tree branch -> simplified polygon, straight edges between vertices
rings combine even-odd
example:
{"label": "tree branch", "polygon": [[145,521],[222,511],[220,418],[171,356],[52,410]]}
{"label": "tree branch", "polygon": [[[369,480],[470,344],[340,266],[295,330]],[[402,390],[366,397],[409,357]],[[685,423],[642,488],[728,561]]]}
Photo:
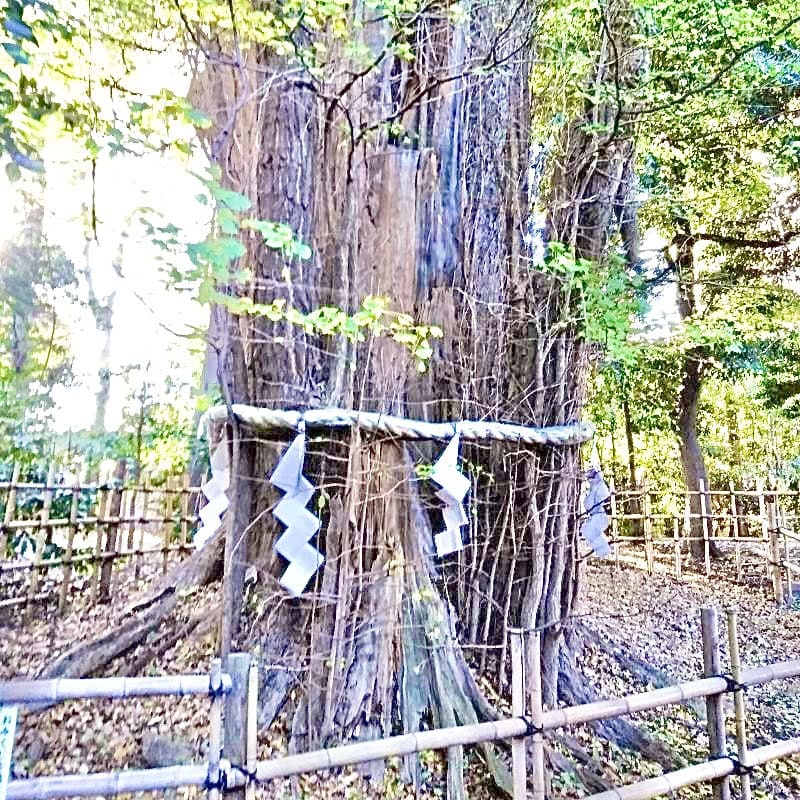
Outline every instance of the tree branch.
{"label": "tree branch", "polygon": [[794,239],[800,236],[800,230],[789,231],[776,239],[752,239],[739,235],[728,235],[709,233],[699,233],[693,234],[693,239],[697,241],[706,241],[718,244],[727,247],[740,248],[761,249],[763,250],[780,248],[785,246]]}

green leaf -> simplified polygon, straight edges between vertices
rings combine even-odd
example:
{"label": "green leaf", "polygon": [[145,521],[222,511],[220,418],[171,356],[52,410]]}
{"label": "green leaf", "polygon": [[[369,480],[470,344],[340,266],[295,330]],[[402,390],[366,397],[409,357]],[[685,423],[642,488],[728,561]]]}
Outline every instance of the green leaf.
{"label": "green leaf", "polygon": [[237,219],[231,210],[227,208],[222,208],[217,216],[217,222],[221,231],[226,234],[231,235],[236,235],[239,231],[239,227]]}
{"label": "green leaf", "polygon": [[35,41],[32,29],[25,23],[21,20],[9,16],[5,21],[4,25],[7,31],[15,38],[21,38],[30,41]]}
{"label": "green leaf", "polygon": [[193,108],[189,108],[186,113],[187,120],[195,127],[201,129],[207,129],[211,127],[213,123],[210,117],[203,112]]}
{"label": "green leaf", "polygon": [[20,45],[14,42],[5,42],[2,46],[11,57],[16,64],[29,64],[29,57],[22,49]]}
{"label": "green leaf", "polygon": [[295,253],[300,260],[306,260],[310,259],[312,255],[312,250],[308,244],[300,242],[296,248]]}
{"label": "green leaf", "polygon": [[11,162],[5,165],[5,170],[8,178],[11,182],[15,182],[17,180],[21,177],[21,169],[15,162]]}
{"label": "green leaf", "polygon": [[250,208],[252,204],[249,198],[242,194],[219,186],[211,186],[210,188],[213,195],[221,204],[233,211],[242,212]]}

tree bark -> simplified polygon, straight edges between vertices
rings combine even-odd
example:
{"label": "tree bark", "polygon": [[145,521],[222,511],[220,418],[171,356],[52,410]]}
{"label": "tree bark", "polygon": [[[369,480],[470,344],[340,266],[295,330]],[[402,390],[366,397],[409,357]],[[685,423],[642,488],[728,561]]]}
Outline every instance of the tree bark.
{"label": "tree bark", "polygon": [[690,496],[690,507],[691,552],[694,558],[704,558],[703,523],[702,516],[703,506],[699,492],[708,486],[704,459],[697,432],[697,415],[702,377],[702,368],[696,357],[687,356],[684,360],[682,382],[678,400],[677,419],[681,460],[687,490],[693,492]]}
{"label": "tree bark", "polygon": [[[692,539],[690,549],[692,556],[697,559],[705,558],[703,514],[700,492],[704,486],[708,486],[705,462],[697,431],[697,415],[704,374],[704,367],[708,354],[701,345],[685,349],[681,366],[682,379],[677,401],[676,416],[680,453],[686,488],[690,493],[690,530]],[[685,322],[699,311],[701,289],[694,252],[696,238],[692,235],[688,220],[684,218],[675,218],[677,232],[672,240],[677,252],[673,267],[676,275],[678,310],[681,321]],[[719,549],[711,542],[710,552],[713,557],[720,557]]]}
{"label": "tree bark", "polygon": [[[257,66],[276,87],[241,110],[220,154],[228,185],[254,198],[258,217],[287,223],[314,247],[309,262],[289,261],[251,241],[247,258],[256,275],[253,285],[234,288],[261,303],[280,297],[304,312],[327,302],[353,312],[366,294],[389,295],[397,309],[446,329],[428,374],[418,377],[403,348],[383,338],[356,347],[344,340],[317,341],[293,325],[224,315],[231,346],[221,365],[231,400],[253,404],[305,408],[328,404],[445,419],[479,416],[542,425],[577,419],[583,402],[584,349],[573,337],[551,332],[560,315],[558,287],[532,268],[523,236],[531,203],[526,186],[530,121],[528,90],[531,16],[525,7],[504,10],[475,5],[468,30],[427,11],[417,19],[421,43],[412,67],[388,54],[356,82],[343,81],[344,55],[318,91],[286,76],[286,62],[260,54]],[[249,448],[253,472],[239,475],[253,487],[247,518],[250,556],[265,577],[261,590],[267,612],[241,633],[262,648],[265,669],[262,722],[267,725],[282,708],[292,685],[304,688],[293,712],[292,748],[418,728],[426,717],[443,726],[492,716],[465,662],[460,641],[504,644],[508,624],[545,626],[545,682],[550,703],[555,701],[560,640],[576,594],[577,449],[520,451],[511,463],[500,446],[464,448],[464,458],[481,467],[472,505],[487,516],[462,558],[433,562],[428,488],[416,489],[409,454],[395,443],[354,435],[310,454],[309,465],[329,494],[319,544],[327,559],[318,581],[301,601],[286,601],[273,581],[281,566],[271,547],[277,530],[265,513],[275,496],[262,480],[274,465],[277,448],[242,437],[242,459]],[[216,120],[211,142],[218,141],[243,82],[221,68],[205,76],[204,105]],[[448,790],[453,798],[462,792],[458,750],[452,753]],[[407,135],[401,143],[383,122],[397,118]],[[505,680],[504,649],[487,665]],[[472,66],[488,60],[503,64],[474,73]],[[435,448],[420,448],[426,461],[436,457]]]}
{"label": "tree bark", "polygon": [[[622,405],[625,428],[627,450],[629,487],[632,492],[639,488],[633,432],[629,396],[625,378],[623,376]],[[641,536],[645,522],[641,519],[642,509],[642,504],[637,494],[631,494],[628,499],[629,513],[635,516],[631,521],[631,535],[636,536]]]}

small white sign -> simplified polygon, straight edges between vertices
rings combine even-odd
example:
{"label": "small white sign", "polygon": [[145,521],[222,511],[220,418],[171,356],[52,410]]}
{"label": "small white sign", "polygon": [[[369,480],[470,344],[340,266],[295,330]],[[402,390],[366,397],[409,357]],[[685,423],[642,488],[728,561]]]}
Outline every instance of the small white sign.
{"label": "small white sign", "polygon": [[16,706],[0,706],[0,800],[6,800],[7,791],[10,778],[10,769],[15,733],[17,710]]}

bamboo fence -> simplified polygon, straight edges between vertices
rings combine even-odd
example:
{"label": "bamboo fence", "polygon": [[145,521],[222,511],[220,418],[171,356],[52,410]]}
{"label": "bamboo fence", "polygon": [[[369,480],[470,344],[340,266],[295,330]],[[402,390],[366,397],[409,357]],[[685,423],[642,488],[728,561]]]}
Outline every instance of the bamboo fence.
{"label": "bamboo fence", "polygon": [[22,608],[28,618],[36,605],[54,605],[62,615],[69,609],[72,598],[81,593],[89,603],[107,602],[112,594],[115,577],[121,566],[132,563],[135,578],[167,569],[171,559],[181,558],[192,549],[191,534],[196,524],[201,491],[174,477],[164,485],[125,485],[119,480],[113,483],[65,485],[57,482],[55,469],[51,465],[45,484],[19,481],[20,470],[15,467],[11,481],[0,483],[0,503],[3,509],[0,527],[0,610]]}
{"label": "bamboo fence", "polygon": [[[739,662],[735,611],[727,613],[730,675],[710,674],[719,671],[720,655],[717,614],[713,609],[702,609],[703,648],[706,677],[633,695],[548,711],[542,710],[539,662],[540,638],[539,631],[512,630],[513,716],[477,724],[440,728],[297,754],[266,761],[256,761],[256,726],[258,685],[256,663],[246,654],[230,654],[227,675],[222,674],[219,660],[214,661],[210,675],[130,679],[123,678],[0,683],[0,701],[26,703],[88,697],[126,697],[145,694],[209,693],[212,700],[208,763],[155,769],[54,776],[9,782],[7,800],[27,800],[173,789],[183,786],[203,786],[213,800],[223,792],[251,798],[256,785],[277,779],[427,751],[511,739],[515,800],[528,797],[528,770],[531,765],[534,800],[547,798],[544,746],[545,733],[680,703],[695,698],[708,698],[710,747],[709,760],[658,777],[592,795],[590,800],[648,800],[685,786],[711,781],[715,796],[730,797],[730,775],[748,776],[745,798],[749,797],[749,772],[770,761],[800,753],[800,736],[754,749],[747,749],[744,691],[747,687],[800,676],[800,659],[742,670]],[[736,712],[736,756],[729,755],[722,698],[725,693],[734,693]],[[531,739],[530,764],[525,740]]]}
{"label": "bamboo fence", "polygon": [[[134,578],[151,575],[155,568],[165,572],[171,559],[181,558],[192,549],[191,536],[196,525],[201,501],[200,489],[173,477],[165,486],[109,484],[66,485],[55,482],[56,470],[51,466],[45,484],[20,481],[20,469],[15,467],[10,481],[0,483],[2,518],[0,525],[0,611],[21,608],[29,618],[35,606],[53,604],[64,614],[77,594],[90,604],[109,601],[117,567],[132,563]],[[789,601],[800,584],[800,492],[766,487],[762,481],[753,488],[709,488],[665,494],[655,492],[648,486],[614,489],[609,502],[614,564],[640,553],[649,572],[667,568],[679,579],[695,564],[688,557],[693,542],[702,542],[702,567],[709,576],[721,563],[711,557],[714,547],[728,557],[722,563],[734,562],[737,581],[765,580],[777,603]],[[2,560],[10,545],[15,556]]]}
{"label": "bamboo fence", "polygon": [[[719,567],[733,563],[736,581],[764,580],[777,603],[789,602],[800,587],[800,498],[800,491],[768,488],[761,482],[753,489],[736,488],[732,484],[724,489],[707,488],[702,482],[698,490],[658,494],[646,485],[616,490],[612,483],[609,502],[611,541],[615,566],[631,555],[641,555],[647,570],[651,574],[658,569],[672,571],[677,579],[684,577],[684,570],[695,563],[689,557],[693,543],[702,543],[700,567],[708,577]],[[720,562],[712,556],[715,549],[723,554]]]}

